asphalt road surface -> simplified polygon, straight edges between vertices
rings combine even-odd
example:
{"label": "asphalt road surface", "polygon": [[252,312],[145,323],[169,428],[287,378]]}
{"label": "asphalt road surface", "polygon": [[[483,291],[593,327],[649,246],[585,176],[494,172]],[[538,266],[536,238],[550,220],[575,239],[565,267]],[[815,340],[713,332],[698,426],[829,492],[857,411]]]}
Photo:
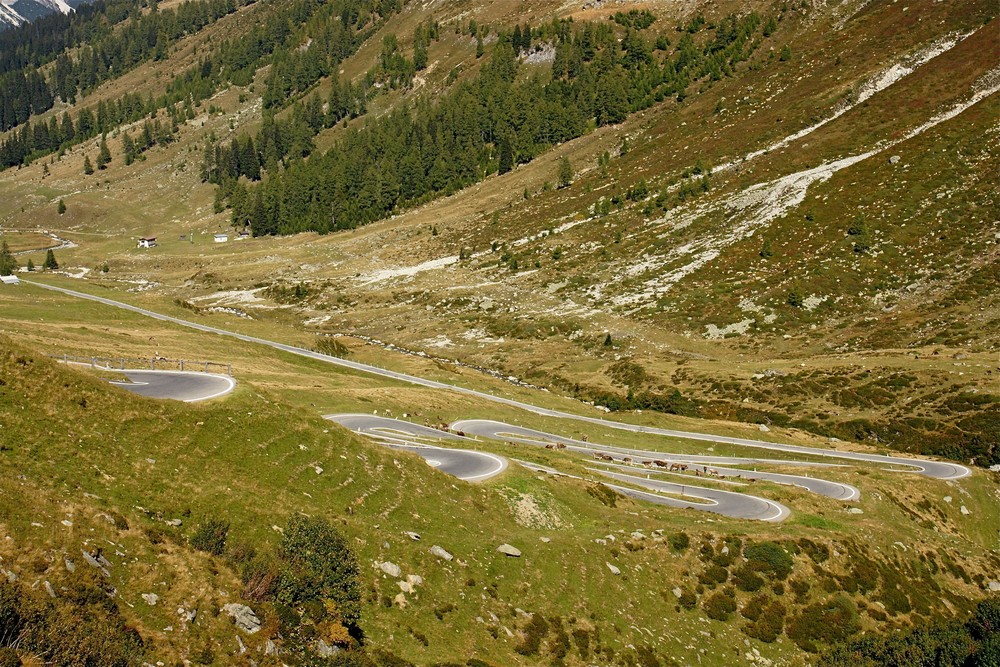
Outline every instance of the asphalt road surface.
{"label": "asphalt road surface", "polygon": [[473,445],[474,441],[453,434],[417,424],[389,418],[362,414],[330,414],[323,417],[360,434],[373,438],[385,446],[414,453],[422,457],[432,466],[441,471],[465,481],[482,481],[503,472],[507,466],[507,461],[502,457],[489,453],[470,450],[439,447],[419,442],[426,439],[453,441]]}
{"label": "asphalt road surface", "polygon": [[197,372],[128,370],[121,371],[131,382],[110,382],[115,385],[136,394],[156,399],[172,399],[188,402],[195,402],[214,398],[231,392],[235,386],[235,380],[227,376]]}
{"label": "asphalt road surface", "polygon": [[971,475],[971,469],[956,463],[895,456],[888,456],[782,444],[756,440],[636,425],[574,414],[545,408],[479,391],[413,376],[272,341],[229,331],[157,313],[110,299],[22,279],[26,284],[101,303],[133,312],[156,319],[203,331],[254,343],[350,369],[425,387],[454,391],[489,401],[522,409],[544,416],[581,421],[615,429],[679,438],[759,448],[818,456],[878,463],[901,472],[913,472],[937,479],[957,479]]}
{"label": "asphalt road surface", "polygon": [[[462,420],[451,425],[452,430],[487,438],[538,446],[549,444],[562,444],[566,449],[590,455],[608,455],[616,462],[635,462],[660,460],[666,463],[686,463],[704,473],[712,469],[718,477],[767,480],[782,484],[794,485],[824,496],[845,501],[860,499],[860,490],[850,485],[812,477],[724,467],[719,463],[774,463],[797,465],[794,461],[743,459],[728,457],[681,455],[654,451],[613,447],[571,439],[535,430],[490,420]],[[651,469],[635,468],[644,475],[663,475],[666,471],[655,467]]]}

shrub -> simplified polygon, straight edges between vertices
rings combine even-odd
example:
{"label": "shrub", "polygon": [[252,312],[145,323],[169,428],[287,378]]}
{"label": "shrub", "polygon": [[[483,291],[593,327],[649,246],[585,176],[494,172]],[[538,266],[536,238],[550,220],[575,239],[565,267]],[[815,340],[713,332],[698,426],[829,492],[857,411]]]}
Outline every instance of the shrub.
{"label": "shrub", "polygon": [[769,541],[748,544],[743,554],[749,561],[748,566],[755,571],[769,573],[774,579],[783,580],[790,574],[793,565],[791,556],[777,543]]}
{"label": "shrub", "polygon": [[714,593],[703,602],[703,607],[706,613],[710,618],[721,621],[726,621],[732,613],[736,611],[737,607],[736,602],[733,596],[724,591]]}
{"label": "shrub", "polygon": [[751,637],[767,643],[773,643],[781,633],[783,628],[786,611],[784,605],[776,600],[761,610],[759,616],[743,628],[744,633]]}
{"label": "shrub", "polygon": [[695,608],[697,601],[697,596],[692,592],[685,589],[678,600],[679,605],[683,608],[689,611]]}
{"label": "shrub", "polygon": [[521,655],[528,656],[537,655],[539,651],[541,643],[549,632],[549,624],[540,613],[535,613],[530,620],[524,630],[524,639],[514,648],[515,652]]}
{"label": "shrub", "polygon": [[220,557],[225,550],[228,533],[230,526],[229,522],[219,519],[208,519],[199,525],[190,540],[191,546],[197,549]]}
{"label": "shrub", "polygon": [[755,592],[761,589],[765,582],[763,578],[756,574],[750,566],[744,565],[735,570],[732,575],[734,583],[740,590],[748,592]]}
{"label": "shrub", "polygon": [[725,583],[729,579],[729,574],[726,568],[713,564],[697,577],[700,582],[708,586],[713,586],[717,584]]}
{"label": "shrub", "polygon": [[685,532],[681,531],[673,534],[668,538],[670,546],[674,551],[681,552],[685,551],[690,546],[690,538]]}
{"label": "shrub", "polygon": [[312,600],[333,601],[343,622],[348,627],[356,627],[360,617],[360,591],[357,562],[345,539],[336,528],[325,519],[295,516],[291,518],[286,528],[280,547],[282,567],[277,587],[277,600],[283,604],[296,605]]}
{"label": "shrub", "polygon": [[831,644],[843,641],[858,631],[860,624],[856,606],[852,599],[843,593],[821,602],[810,605],[789,621],[787,629],[788,636],[803,650],[814,653],[818,651],[821,643]]}

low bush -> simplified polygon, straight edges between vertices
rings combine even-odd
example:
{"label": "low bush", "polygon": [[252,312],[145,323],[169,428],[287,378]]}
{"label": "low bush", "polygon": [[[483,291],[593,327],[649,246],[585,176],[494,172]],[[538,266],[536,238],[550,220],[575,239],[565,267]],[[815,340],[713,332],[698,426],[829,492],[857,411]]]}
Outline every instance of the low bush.
{"label": "low bush", "polygon": [[222,555],[225,551],[226,543],[230,526],[229,522],[219,519],[212,518],[201,523],[190,540],[191,546],[196,549],[218,556]]}
{"label": "low bush", "polygon": [[731,614],[736,611],[737,605],[733,596],[724,591],[714,593],[703,601],[703,607],[707,615],[714,620],[724,621],[728,620]]}

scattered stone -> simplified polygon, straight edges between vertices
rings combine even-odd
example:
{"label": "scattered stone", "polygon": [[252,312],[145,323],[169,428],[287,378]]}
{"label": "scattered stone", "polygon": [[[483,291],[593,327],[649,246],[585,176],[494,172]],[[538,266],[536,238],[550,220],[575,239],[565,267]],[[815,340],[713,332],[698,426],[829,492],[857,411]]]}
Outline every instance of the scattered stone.
{"label": "scattered stone", "polygon": [[438,557],[447,561],[453,560],[453,555],[447,551],[443,548],[437,545],[433,545],[430,549],[430,553]]}
{"label": "scattered stone", "polygon": [[268,639],[265,644],[264,653],[267,656],[278,656],[278,649],[276,645],[272,640]]}
{"label": "scattered stone", "polygon": [[71,527],[73,526],[73,522],[68,520],[63,520],[62,519],[61,524],[67,527]]}
{"label": "scattered stone", "polygon": [[721,550],[721,554],[724,555],[728,555],[730,552],[728,545],[724,545]]}
{"label": "scattered stone", "polygon": [[319,475],[323,473],[323,468],[317,465],[314,468],[316,474]]}
{"label": "scattered stone", "polygon": [[401,568],[397,565],[391,562],[386,561],[379,564],[379,569],[387,575],[394,578],[397,578],[401,576]]}
{"label": "scattered stone", "polygon": [[230,603],[223,606],[222,610],[231,617],[238,628],[250,634],[256,633],[261,627],[261,622],[255,613],[249,606],[237,603]]}
{"label": "scattered stone", "polygon": [[1000,591],[1000,581],[990,581],[987,585],[988,589],[992,592]]}
{"label": "scattered stone", "polygon": [[630,537],[635,540],[641,540],[646,539],[646,536],[640,531],[635,531],[631,533]]}
{"label": "scattered stone", "polygon": [[672,590],[673,595],[678,599],[682,596],[683,592],[681,588],[679,587],[674,587]]}
{"label": "scattered stone", "polygon": [[71,572],[75,572],[76,567],[74,562],[67,558],[64,558],[65,568],[66,566],[67,571]]}
{"label": "scattered stone", "polygon": [[238,634],[236,637],[239,651],[240,654],[244,654],[248,651]]}
{"label": "scattered stone", "polygon": [[889,158],[889,163],[893,165],[894,165],[900,162],[901,158],[899,155],[894,155]]}
{"label": "scattered stone", "polygon": [[598,544],[603,545],[607,545],[607,540],[606,540],[602,538],[597,538],[593,541]]}
{"label": "scattered stone", "polygon": [[10,570],[4,570],[4,574],[8,580],[9,583],[15,583],[18,579],[17,574]]}
{"label": "scattered stone", "polygon": [[401,608],[405,608],[407,605],[405,594],[401,592],[396,595],[394,599],[394,603]]}
{"label": "scattered stone", "polygon": [[758,424],[758,427],[761,432],[769,432],[770,430],[767,425],[760,423],[762,424]]}
{"label": "scattered stone", "polygon": [[146,603],[151,606],[155,606],[159,600],[159,596],[154,593],[145,593],[140,596]]}
{"label": "scattered stone", "polygon": [[315,644],[315,651],[318,656],[324,658],[332,657],[341,650],[339,647],[329,645],[322,639],[318,639]]}
{"label": "scattered stone", "polygon": [[497,548],[497,551],[510,557],[519,557],[523,554],[520,550],[513,546],[505,543],[501,545]]}
{"label": "scattered stone", "polygon": [[859,508],[855,507],[852,507],[847,510],[849,514],[863,514],[863,510]]}
{"label": "scattered stone", "polygon": [[188,611],[183,607],[178,607],[177,613],[185,622],[189,623],[194,623],[197,616],[197,610],[192,610]]}
{"label": "scattered stone", "polygon": [[550,543],[551,541],[551,539],[543,536],[539,538],[541,542],[546,543]]}
{"label": "scattered stone", "polygon": [[960,509],[961,514],[966,515],[970,515],[971,513],[966,506],[962,505]]}
{"label": "scattered stone", "polygon": [[110,563],[102,556],[95,557],[85,550],[80,550],[85,561],[86,562],[93,567],[99,569],[105,577],[110,577],[110,573],[104,565],[105,562],[110,567]]}
{"label": "scattered stone", "polygon": [[401,580],[396,582],[402,592],[410,594],[414,592],[414,588],[410,582]]}
{"label": "scattered stone", "polygon": [[950,496],[946,496],[943,498],[944,502],[949,503],[951,503],[953,499],[952,496],[948,495]]}
{"label": "scattered stone", "polygon": [[44,583],[44,587],[46,591],[50,596],[50,597],[55,598],[56,594],[50,582],[46,580]]}
{"label": "scattered stone", "polygon": [[606,565],[611,572],[612,574],[616,575],[616,576],[621,574],[621,570],[617,567],[609,562],[606,562]]}
{"label": "scattered stone", "polygon": [[414,587],[421,585],[424,583],[421,575],[411,574],[407,576],[407,582],[411,584]]}
{"label": "scattered stone", "polygon": [[180,519],[171,519],[169,520],[165,520],[164,522],[168,525],[175,527],[179,527],[182,526],[182,520]]}
{"label": "scattered stone", "polygon": [[410,539],[414,541],[418,541],[421,540],[421,536],[418,533],[407,531],[404,533],[411,538]]}

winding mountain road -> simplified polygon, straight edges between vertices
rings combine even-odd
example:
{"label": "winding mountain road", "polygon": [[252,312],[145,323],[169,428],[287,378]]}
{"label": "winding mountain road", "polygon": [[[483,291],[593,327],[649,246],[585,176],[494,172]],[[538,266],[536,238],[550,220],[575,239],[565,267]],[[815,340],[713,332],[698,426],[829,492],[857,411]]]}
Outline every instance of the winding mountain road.
{"label": "winding mountain road", "polygon": [[[728,457],[681,455],[656,451],[614,447],[581,441],[491,420],[462,420],[451,425],[452,430],[501,441],[512,441],[533,446],[560,445],[569,450],[590,455],[609,455],[613,461],[661,460],[665,463],[695,463],[710,464],[717,476],[754,480],[758,479],[797,486],[817,494],[843,501],[851,501],[860,498],[860,491],[851,485],[812,477],[726,467],[720,467],[720,463],[738,464],[743,463],[798,465],[823,465],[781,460],[747,459]],[[668,471],[655,469],[638,468],[644,475],[663,474]],[[709,470],[708,465],[703,465],[703,471]]]}
{"label": "winding mountain road", "polygon": [[474,440],[421,425],[379,416],[362,414],[330,414],[323,417],[357,433],[370,437],[385,446],[414,453],[422,457],[432,466],[446,473],[465,481],[483,481],[499,474],[507,468],[507,461],[502,457],[489,453],[465,449],[445,448],[427,444],[420,440],[445,440],[474,445]]}
{"label": "winding mountain road", "polygon": [[187,402],[196,402],[218,397],[231,392],[235,387],[236,383],[234,379],[227,376],[200,372],[172,371],[125,370],[119,372],[128,378],[130,382],[121,382],[111,381],[112,384],[136,394],[152,398],[177,400]]}
{"label": "winding mountain road", "polygon": [[212,333],[264,346],[361,372],[420,386],[457,392],[484,400],[525,410],[543,416],[579,421],[616,429],[655,435],[810,455],[883,464],[895,471],[912,472],[936,479],[948,480],[962,478],[971,474],[971,470],[960,464],[943,461],[842,451],[776,443],[764,441],[637,425],[574,414],[541,407],[475,390],[376,367],[366,364],[260,338],[213,327],[158,313],[110,299],[33,281],[21,280],[26,284],[126,310],[152,318],[205,332]]}

